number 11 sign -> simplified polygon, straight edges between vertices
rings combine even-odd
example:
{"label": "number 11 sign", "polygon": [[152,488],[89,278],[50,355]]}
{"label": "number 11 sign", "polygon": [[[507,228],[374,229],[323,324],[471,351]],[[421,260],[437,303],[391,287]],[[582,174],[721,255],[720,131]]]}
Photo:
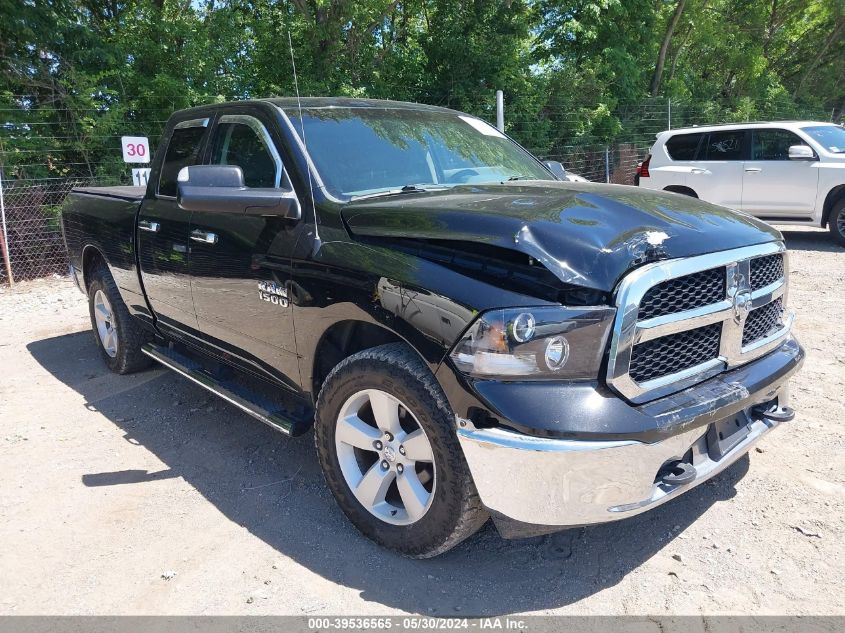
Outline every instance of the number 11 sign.
{"label": "number 11 sign", "polygon": [[123,136],[121,138],[123,158],[124,162],[129,163],[146,163],[150,162],[150,158],[149,145],[147,137]]}

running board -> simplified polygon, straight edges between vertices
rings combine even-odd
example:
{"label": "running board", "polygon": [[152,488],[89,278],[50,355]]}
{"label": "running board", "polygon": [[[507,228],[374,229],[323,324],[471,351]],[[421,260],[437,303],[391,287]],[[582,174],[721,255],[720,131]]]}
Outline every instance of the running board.
{"label": "running board", "polygon": [[766,222],[776,224],[779,222],[790,222],[811,223],[818,222],[814,218],[805,216],[788,216],[784,215],[780,216],[761,216],[763,215],[755,217]]}
{"label": "running board", "polygon": [[311,425],[306,417],[297,415],[286,410],[277,403],[268,400],[251,391],[245,386],[234,381],[216,378],[198,362],[189,356],[169,347],[149,343],[142,346],[142,352],[153,359],[216,395],[272,428],[288,435],[300,435]]}

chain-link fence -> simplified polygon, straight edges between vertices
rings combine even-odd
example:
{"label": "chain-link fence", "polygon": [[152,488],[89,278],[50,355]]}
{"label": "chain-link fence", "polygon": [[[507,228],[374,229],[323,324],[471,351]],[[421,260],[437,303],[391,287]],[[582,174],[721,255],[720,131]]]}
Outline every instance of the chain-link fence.
{"label": "chain-link fence", "polygon": [[3,267],[1,279],[8,284],[9,271],[14,281],[21,281],[43,277],[56,273],[61,274],[67,271],[67,258],[60,225],[60,211],[62,202],[73,187],[90,184],[92,180],[74,179],[44,179],[19,182],[8,181],[3,184],[4,218],[3,245],[6,249],[10,271]]}
{"label": "chain-link fence", "polygon": [[650,146],[646,144],[636,143],[618,143],[609,145],[564,146],[561,153],[547,154],[536,153],[545,160],[555,160],[561,162],[567,171],[583,177],[590,181],[629,185],[633,185],[637,165],[646,155]]}
{"label": "chain-link fence", "polygon": [[[120,136],[100,125],[98,115],[107,118],[108,112],[86,114],[89,121],[84,131],[66,128],[65,117],[46,121],[39,110],[16,109],[0,111],[0,175],[4,175],[0,197],[2,228],[0,235],[0,252],[9,265],[0,266],[0,283],[32,279],[66,271],[67,259],[61,234],[60,209],[65,197],[74,186],[132,184],[131,166],[121,163]],[[540,158],[560,161],[567,170],[593,181],[633,185],[637,163],[644,158],[657,133],[668,128],[743,119],[743,113],[731,112],[717,102],[692,106],[661,99],[617,107],[613,115],[620,127],[610,145],[593,135],[580,132],[588,115],[570,105],[547,106],[536,118],[508,117],[507,93],[504,98],[506,131]],[[134,113],[135,123],[123,123],[127,135],[146,135],[155,144],[165,121],[161,109],[147,113]],[[817,111],[766,111],[770,120],[803,119],[828,120],[831,114]],[[489,110],[479,116],[492,118]]]}

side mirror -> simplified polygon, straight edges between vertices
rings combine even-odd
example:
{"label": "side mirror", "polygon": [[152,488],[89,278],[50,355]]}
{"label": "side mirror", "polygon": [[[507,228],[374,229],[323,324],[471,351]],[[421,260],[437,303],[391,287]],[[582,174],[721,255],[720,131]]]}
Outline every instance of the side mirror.
{"label": "side mirror", "polygon": [[239,166],[219,165],[198,165],[183,168],[179,173],[177,179],[178,188],[177,203],[180,208],[189,211],[280,217],[297,221],[301,216],[301,208],[294,192],[275,188],[247,188],[244,183],[243,171]]}
{"label": "side mirror", "polygon": [[788,154],[790,160],[816,160],[816,155],[813,149],[806,145],[793,145],[789,147]]}
{"label": "side mirror", "polygon": [[567,175],[566,171],[563,166],[559,161],[553,161],[549,160],[547,161],[543,161],[545,166],[548,168],[557,179],[563,181],[567,180]]}

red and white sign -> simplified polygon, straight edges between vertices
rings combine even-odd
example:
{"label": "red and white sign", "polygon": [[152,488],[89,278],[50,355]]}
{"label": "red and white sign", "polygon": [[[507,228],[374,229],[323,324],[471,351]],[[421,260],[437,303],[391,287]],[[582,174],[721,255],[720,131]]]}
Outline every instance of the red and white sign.
{"label": "red and white sign", "polygon": [[121,138],[123,158],[124,162],[129,163],[147,163],[151,161],[150,154],[148,137],[122,136]]}

